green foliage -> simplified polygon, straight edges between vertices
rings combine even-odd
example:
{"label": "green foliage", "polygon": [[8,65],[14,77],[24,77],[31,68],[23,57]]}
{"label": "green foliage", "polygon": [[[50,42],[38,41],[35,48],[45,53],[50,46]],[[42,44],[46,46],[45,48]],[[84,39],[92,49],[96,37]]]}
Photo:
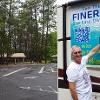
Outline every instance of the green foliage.
{"label": "green foliage", "polygon": [[28,60],[38,62],[42,62],[40,61],[45,60],[45,63],[53,55],[57,53],[56,48],[57,50],[56,32],[51,32],[53,31],[51,30],[56,31],[56,24],[54,16],[56,15],[55,11],[55,7],[54,4],[55,0],[27,0],[24,2],[23,2],[20,0],[1,0],[0,3],[0,42],[0,56],[6,54],[4,53],[11,54],[15,52],[24,52],[26,55]]}
{"label": "green foliage", "polygon": [[50,60],[52,56],[57,54],[57,32],[51,32],[49,36],[49,40],[47,41],[49,41],[48,46],[48,54]]}

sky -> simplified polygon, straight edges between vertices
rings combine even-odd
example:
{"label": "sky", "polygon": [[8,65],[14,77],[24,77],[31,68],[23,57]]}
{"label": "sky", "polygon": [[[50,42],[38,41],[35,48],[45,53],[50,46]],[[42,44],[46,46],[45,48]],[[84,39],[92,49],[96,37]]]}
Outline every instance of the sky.
{"label": "sky", "polygon": [[[74,0],[56,0],[56,4],[59,5],[61,5],[67,3],[71,1],[76,1]],[[26,0],[21,0],[23,2]]]}
{"label": "sky", "polygon": [[57,5],[61,5],[71,1],[75,1],[73,0],[57,0],[56,3]]}
{"label": "sky", "polygon": [[[71,1],[75,1],[73,0],[56,0],[56,4],[59,5],[61,5]],[[24,2],[26,0],[20,0]]]}

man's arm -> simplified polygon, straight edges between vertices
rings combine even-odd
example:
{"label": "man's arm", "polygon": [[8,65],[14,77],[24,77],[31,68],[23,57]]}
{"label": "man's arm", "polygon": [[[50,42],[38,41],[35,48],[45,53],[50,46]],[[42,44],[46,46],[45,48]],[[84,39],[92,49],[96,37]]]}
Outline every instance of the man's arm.
{"label": "man's arm", "polygon": [[100,48],[100,44],[99,44],[91,50],[88,54],[88,58],[89,58],[95,54]]}
{"label": "man's arm", "polygon": [[72,100],[78,100],[78,98],[76,90],[76,86],[75,82],[69,82],[69,87],[71,94],[72,98],[74,99]]}

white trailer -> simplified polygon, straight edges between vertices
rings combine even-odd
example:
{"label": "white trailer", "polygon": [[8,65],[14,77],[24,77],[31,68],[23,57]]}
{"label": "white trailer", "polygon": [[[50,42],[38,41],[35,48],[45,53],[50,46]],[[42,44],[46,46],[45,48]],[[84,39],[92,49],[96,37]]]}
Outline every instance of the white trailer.
{"label": "white trailer", "polygon": [[[84,55],[97,44],[100,43],[100,5],[100,1],[98,0],[76,0],[72,2],[70,2],[68,3],[58,7],[57,10],[57,27],[58,37],[57,35],[58,41],[58,53],[57,57],[58,67],[58,100],[70,100],[70,98],[71,96],[69,91],[67,78],[66,74],[66,70],[71,61],[71,46],[75,44],[79,45],[81,48],[83,52],[83,56]],[[93,92],[93,100],[100,100],[100,49],[97,54],[89,60],[89,62],[87,66],[90,72],[91,76]]]}

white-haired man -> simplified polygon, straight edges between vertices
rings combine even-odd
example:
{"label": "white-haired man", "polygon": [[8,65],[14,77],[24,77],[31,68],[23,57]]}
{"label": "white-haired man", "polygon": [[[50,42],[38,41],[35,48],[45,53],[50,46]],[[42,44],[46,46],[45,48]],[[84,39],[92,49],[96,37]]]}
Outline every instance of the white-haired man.
{"label": "white-haired man", "polygon": [[92,88],[91,83],[90,76],[88,72],[86,67],[86,63],[87,63],[89,58],[95,54],[100,48],[100,44],[99,44],[91,50],[87,55],[82,57],[82,52],[80,48],[81,47],[79,47],[76,45],[73,46],[71,52],[71,56],[73,61],[71,63],[68,67],[66,72],[67,74],[68,79],[69,83],[69,87],[71,94],[73,100],[92,100]]}

